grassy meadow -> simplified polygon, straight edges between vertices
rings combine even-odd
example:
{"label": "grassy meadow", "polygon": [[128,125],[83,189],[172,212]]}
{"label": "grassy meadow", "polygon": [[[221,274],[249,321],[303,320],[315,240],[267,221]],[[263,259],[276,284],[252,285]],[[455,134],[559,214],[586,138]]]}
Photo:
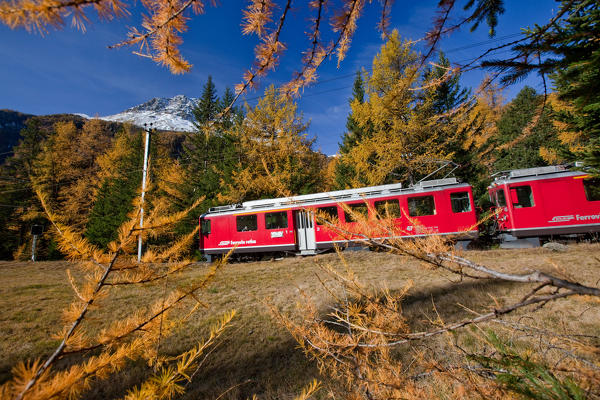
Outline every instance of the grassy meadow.
{"label": "grassy meadow", "polygon": [[[289,334],[270,315],[268,304],[297,319],[296,304],[303,299],[301,293],[308,295],[326,313],[333,300],[319,281],[328,279],[318,264],[330,264],[343,269],[342,263],[336,254],[227,265],[200,298],[209,307],[199,309],[165,341],[159,345],[164,353],[176,354],[194,345],[206,334],[208,327],[224,312],[235,308],[238,312],[233,324],[204,362],[202,368],[188,387],[184,398],[244,399],[256,394],[259,399],[293,399],[313,377],[324,382],[317,398],[340,398],[344,390],[340,384],[320,375],[316,362],[306,357]],[[66,276],[66,269],[76,270],[75,266],[67,262],[0,262],[0,383],[9,379],[12,366],[21,361],[47,356],[59,342],[52,336],[61,329],[61,311],[74,297]],[[343,255],[348,265],[364,284],[377,288],[400,289],[410,280],[414,284],[402,308],[410,324],[417,330],[428,320],[437,318],[436,309],[443,321],[453,321],[473,316],[468,310],[486,311],[492,306],[517,300],[529,291],[521,285],[482,281],[461,280],[445,272],[429,269],[413,259],[368,251],[346,251]],[[569,277],[583,284],[598,286],[600,275],[600,244],[572,244],[565,253],[541,249],[471,251],[464,254],[472,260],[512,272],[538,269]],[[581,332],[591,335],[600,335],[600,303],[584,297],[553,302],[528,318],[528,324],[571,333]],[[93,326],[104,318],[117,318],[127,315],[131,307],[150,304],[165,292],[164,285],[137,288],[119,287],[112,290],[118,301],[94,309],[87,323]],[[106,381],[97,383],[83,398],[90,399],[120,398],[152,371],[142,361],[131,361],[131,365]],[[207,264],[198,264],[196,268],[167,283],[170,287],[183,284],[195,275],[206,273]],[[430,350],[442,349],[449,344],[441,336],[429,342]],[[521,313],[508,317],[514,321],[519,320]]]}

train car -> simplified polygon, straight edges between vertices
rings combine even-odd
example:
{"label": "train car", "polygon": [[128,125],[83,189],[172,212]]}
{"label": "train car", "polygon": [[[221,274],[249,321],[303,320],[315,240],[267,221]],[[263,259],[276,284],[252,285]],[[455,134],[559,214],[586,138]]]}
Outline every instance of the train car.
{"label": "train car", "polygon": [[[301,255],[311,255],[332,248],[334,244],[345,245],[353,242],[352,237],[343,237],[315,216],[326,214],[337,220],[350,230],[358,223],[352,219],[352,214],[360,213],[371,218],[376,213],[392,218],[400,236],[413,237],[429,235],[454,235],[461,239],[468,239],[478,236],[471,185],[457,182],[454,177],[431,181],[424,181],[408,188],[402,188],[401,183],[281,198],[250,201],[240,204],[214,207],[200,217],[200,250],[207,255],[223,254],[235,247],[234,254],[283,252]],[[353,212],[347,213],[341,204],[347,205]]]}
{"label": "train car", "polygon": [[516,238],[527,238],[600,232],[600,179],[593,178],[584,172],[571,170],[565,165],[543,167],[512,170],[495,174],[495,181],[487,188],[491,201],[495,204],[497,212],[496,221],[500,233],[507,233]]}

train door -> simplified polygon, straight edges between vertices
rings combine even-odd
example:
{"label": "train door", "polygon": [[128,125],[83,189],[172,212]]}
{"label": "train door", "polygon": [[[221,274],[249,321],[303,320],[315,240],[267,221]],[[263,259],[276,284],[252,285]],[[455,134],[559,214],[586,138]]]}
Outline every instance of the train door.
{"label": "train door", "polygon": [[509,218],[506,194],[504,187],[499,187],[494,191],[490,192],[491,201],[495,204],[497,213],[495,218],[498,224],[498,227],[501,232],[513,226]]}
{"label": "train door", "polygon": [[315,254],[316,250],[315,230],[314,221],[314,212],[307,210],[294,210],[295,226],[298,249],[302,255],[309,254]]}
{"label": "train door", "polygon": [[[507,199],[510,203],[512,210],[512,228],[516,230],[539,226],[545,224],[546,222],[540,214],[541,207],[536,207],[532,186],[528,182],[526,183],[511,184],[508,189],[508,193]],[[516,232],[514,236],[519,236]]]}

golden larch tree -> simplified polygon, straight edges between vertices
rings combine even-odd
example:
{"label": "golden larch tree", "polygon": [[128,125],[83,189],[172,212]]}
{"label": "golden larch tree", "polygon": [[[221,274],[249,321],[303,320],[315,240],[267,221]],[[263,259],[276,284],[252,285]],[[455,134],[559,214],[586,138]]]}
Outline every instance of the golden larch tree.
{"label": "golden larch tree", "polygon": [[353,117],[358,125],[373,132],[344,155],[344,162],[353,165],[357,174],[355,186],[360,186],[361,181],[371,185],[375,185],[397,181],[413,181],[437,168],[436,162],[440,160],[451,160],[460,136],[459,126],[472,108],[464,105],[441,115],[435,109],[437,79],[423,78],[423,67],[420,56],[412,50],[410,42],[402,40],[398,32],[394,30],[373,61],[372,73],[366,76],[366,94],[367,100],[362,103],[355,101],[351,104]]}
{"label": "golden larch tree", "polygon": [[62,210],[65,219],[63,222],[80,231],[84,228],[95,198],[95,193],[98,183],[98,175],[101,169],[97,161],[110,146],[112,139],[112,134],[108,128],[107,124],[100,120],[92,119],[85,122],[79,130],[73,122],[60,122],[55,125],[54,134],[43,144],[43,149],[36,162],[36,166],[32,180],[34,184],[40,186],[48,194],[50,203]]}
{"label": "golden larch tree", "polygon": [[287,97],[280,96],[272,85],[254,108],[247,107],[247,116],[237,132],[239,136],[239,167],[234,171],[231,182],[225,184],[229,187],[220,198],[225,202],[237,202],[268,197],[276,197],[283,193],[302,194],[320,191],[324,188],[325,180],[326,157],[312,149],[314,140],[308,139],[306,132],[308,124],[302,121],[302,114],[297,112],[297,104]]}

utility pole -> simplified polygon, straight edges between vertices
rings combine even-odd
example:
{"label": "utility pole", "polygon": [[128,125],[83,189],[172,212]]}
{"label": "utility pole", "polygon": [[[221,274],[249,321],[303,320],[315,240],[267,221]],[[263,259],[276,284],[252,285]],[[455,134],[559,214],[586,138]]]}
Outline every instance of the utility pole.
{"label": "utility pole", "polygon": [[31,233],[33,238],[32,247],[32,252],[31,261],[35,262],[36,260],[36,250],[37,240],[39,235],[42,235],[43,231],[43,226],[41,225],[32,225],[31,229]]}
{"label": "utility pole", "polygon": [[36,260],[36,247],[38,235],[33,235],[32,250],[32,252],[31,261],[35,262]]}
{"label": "utility pole", "polygon": [[144,200],[146,188],[146,184],[148,167],[149,149],[150,147],[151,131],[153,123],[150,123],[148,128],[146,123],[144,123],[146,134],[145,142],[144,163],[143,167],[142,188],[141,196],[140,213],[140,232],[138,236],[138,262],[141,262],[142,250],[143,221],[144,213]]}

